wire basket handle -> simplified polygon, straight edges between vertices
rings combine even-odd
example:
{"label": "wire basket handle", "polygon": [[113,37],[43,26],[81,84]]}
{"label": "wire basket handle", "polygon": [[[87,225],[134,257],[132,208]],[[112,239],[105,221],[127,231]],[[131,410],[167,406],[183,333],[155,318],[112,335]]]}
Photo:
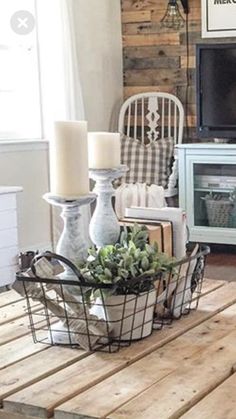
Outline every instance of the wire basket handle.
{"label": "wire basket handle", "polygon": [[57,260],[68,266],[73,272],[81,284],[86,284],[85,280],[83,276],[75,264],[68,259],[61,255],[48,251],[44,252],[36,255],[31,262],[30,268],[36,278],[41,279],[37,274],[35,266],[35,263],[40,259],[44,257],[48,260],[53,259]]}

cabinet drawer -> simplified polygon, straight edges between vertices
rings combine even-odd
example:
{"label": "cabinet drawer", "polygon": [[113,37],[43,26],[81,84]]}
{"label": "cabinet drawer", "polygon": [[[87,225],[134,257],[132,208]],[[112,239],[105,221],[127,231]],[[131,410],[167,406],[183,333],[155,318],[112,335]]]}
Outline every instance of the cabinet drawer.
{"label": "cabinet drawer", "polygon": [[17,232],[17,228],[9,228],[11,229],[1,230],[0,231],[0,249],[9,247],[13,246],[17,246],[18,241]]}
{"label": "cabinet drawer", "polygon": [[5,268],[0,268],[0,286],[4,286],[13,283],[15,280],[15,274],[18,269],[18,266],[16,265],[11,265],[13,266],[3,267]]}
{"label": "cabinet drawer", "polygon": [[0,211],[0,230],[3,230],[16,227],[17,225],[17,221],[16,210],[14,209],[10,209],[12,210]]}
{"label": "cabinet drawer", "polygon": [[18,247],[16,246],[12,246],[14,247],[5,248],[0,250],[0,268],[8,266],[15,265],[18,263]]}
{"label": "cabinet drawer", "polygon": [[3,211],[9,209],[15,209],[16,207],[16,195],[14,194],[0,194],[0,211]]}

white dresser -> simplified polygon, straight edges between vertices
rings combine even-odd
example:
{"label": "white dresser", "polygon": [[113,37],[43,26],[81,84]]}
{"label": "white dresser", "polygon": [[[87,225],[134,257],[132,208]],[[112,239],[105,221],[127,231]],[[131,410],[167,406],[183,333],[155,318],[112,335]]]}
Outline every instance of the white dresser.
{"label": "white dresser", "polygon": [[16,194],[24,189],[20,187],[0,187],[0,286],[11,284],[15,278],[15,273],[17,269],[18,265],[18,253],[19,251],[18,246],[17,223],[17,211]]}

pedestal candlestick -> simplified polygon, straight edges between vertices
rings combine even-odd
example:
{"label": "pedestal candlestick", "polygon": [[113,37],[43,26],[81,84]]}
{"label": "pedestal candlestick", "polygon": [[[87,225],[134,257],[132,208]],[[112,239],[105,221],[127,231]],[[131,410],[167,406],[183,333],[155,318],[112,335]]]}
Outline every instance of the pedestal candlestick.
{"label": "pedestal candlestick", "polygon": [[116,215],[112,205],[111,199],[114,194],[114,189],[112,185],[112,181],[123,176],[128,169],[126,165],[120,165],[119,167],[111,169],[90,169],[89,174],[92,179],[96,181],[94,191],[97,195],[97,202],[95,211],[90,222],[89,230],[91,239],[96,246],[100,247],[109,244],[115,244],[119,238],[120,230],[120,226]]}
{"label": "pedestal candlestick", "polygon": [[[47,193],[43,196],[46,201],[52,205],[61,207],[62,211],[61,216],[64,222],[64,226],[63,231],[57,245],[56,252],[64,256],[70,260],[74,263],[84,260],[87,256],[87,246],[81,231],[80,222],[81,213],[80,210],[82,206],[87,205],[93,202],[96,198],[96,194],[91,193],[87,195],[76,198],[65,198],[54,195],[50,193]],[[65,267],[65,271],[63,274],[64,279],[68,277],[71,279],[72,271],[67,267]]]}

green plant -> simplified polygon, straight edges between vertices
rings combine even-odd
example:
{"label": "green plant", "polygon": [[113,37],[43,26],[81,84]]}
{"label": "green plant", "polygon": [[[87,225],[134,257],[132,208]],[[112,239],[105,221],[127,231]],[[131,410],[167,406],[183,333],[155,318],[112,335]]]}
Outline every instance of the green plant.
{"label": "green plant", "polygon": [[148,244],[148,233],[146,227],[135,224],[131,229],[125,228],[120,237],[119,243],[105,246],[97,250],[94,248],[89,249],[89,257],[85,263],[79,267],[86,281],[99,284],[113,284],[112,290],[117,294],[122,294],[126,293],[128,288],[130,293],[138,292],[142,292],[152,285],[152,280],[160,270],[166,270],[171,268],[175,258],[169,258],[166,254],[158,252],[158,248],[157,244],[152,245]]}

